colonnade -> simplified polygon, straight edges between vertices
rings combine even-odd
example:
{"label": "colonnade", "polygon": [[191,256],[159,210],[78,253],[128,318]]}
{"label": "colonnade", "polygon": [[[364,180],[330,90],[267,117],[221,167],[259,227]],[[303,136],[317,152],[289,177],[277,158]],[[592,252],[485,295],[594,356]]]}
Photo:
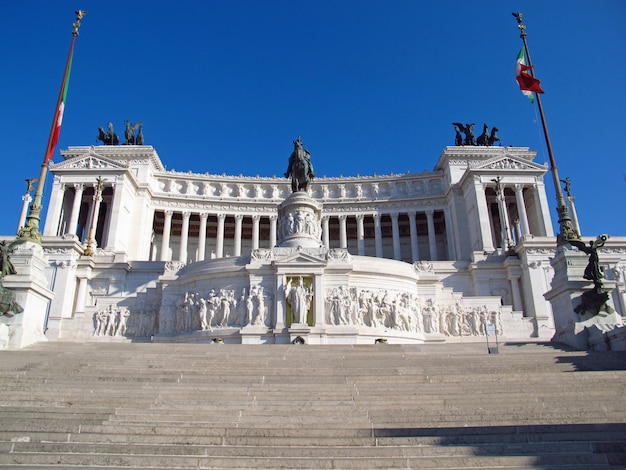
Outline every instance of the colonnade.
{"label": "colonnade", "polygon": [[[55,182],[51,196],[49,215],[55,223],[46,222],[44,235],[55,235],[60,236],[73,235],[86,244],[90,241],[92,246],[96,246],[96,239],[98,239],[98,246],[102,245],[106,239],[112,216],[110,208],[115,197],[115,183],[103,184],[99,187],[97,182],[87,183],[59,184]],[[92,240],[87,240],[90,235]]]}
{"label": "colonnade", "polygon": [[[344,248],[354,255],[382,257],[410,262],[422,259],[435,260],[453,259],[453,235],[445,228],[449,222],[443,210],[433,210],[382,213],[330,214],[322,216],[322,245],[328,248]],[[213,213],[166,209],[155,211],[153,226],[153,242],[150,259],[164,261],[200,261],[210,258],[220,258],[228,256],[240,256],[254,249],[275,247],[277,242],[277,214]]]}

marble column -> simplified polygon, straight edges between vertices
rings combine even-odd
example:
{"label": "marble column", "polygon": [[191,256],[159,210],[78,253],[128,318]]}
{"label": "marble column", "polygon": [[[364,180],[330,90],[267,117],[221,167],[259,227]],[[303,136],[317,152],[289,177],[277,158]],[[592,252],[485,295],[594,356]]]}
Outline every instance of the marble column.
{"label": "marble column", "polygon": [[510,225],[506,203],[506,199],[504,193],[504,187],[502,186],[499,191],[497,189],[497,194],[496,199],[498,203],[500,219],[500,222],[502,230],[502,246],[501,248],[503,256],[511,245],[512,238],[510,234]]}
{"label": "marble column", "polygon": [[456,260],[455,238],[453,234],[453,224],[450,209],[444,209],[445,230],[447,243],[447,260]]}
{"label": "marble column", "polygon": [[197,261],[202,261],[205,259],[206,245],[206,231],[207,225],[208,213],[200,213],[200,222],[199,233],[198,246]]}
{"label": "marble column", "polygon": [[322,219],[322,236],[323,246],[328,249],[329,247],[329,216],[323,216]]}
{"label": "marble column", "polygon": [[399,214],[397,213],[390,214],[392,223],[392,229],[393,251],[393,256],[395,260],[402,260],[401,250],[399,228],[399,224],[398,222]]}
{"label": "marble column", "polygon": [[347,237],[346,220],[347,216],[343,214],[339,216],[340,234],[340,248],[345,249],[347,249]]}
{"label": "marble column", "polygon": [[359,256],[364,256],[365,254],[364,226],[364,214],[356,214],[357,226],[357,252]]}
{"label": "marble column", "polygon": [[191,213],[192,212],[186,211],[182,213],[183,218],[182,221],[181,237],[180,241],[179,254],[179,262],[187,263],[188,240],[189,228],[189,224]]}
{"label": "marble column", "polygon": [[410,229],[410,234],[412,257],[412,261],[414,262],[419,260],[419,254],[418,239],[416,223],[416,212],[412,211],[408,213]]}
{"label": "marble column", "polygon": [[90,246],[93,251],[97,246],[96,239],[96,235],[99,216],[102,199],[102,193],[104,186],[100,184],[96,186],[96,191],[93,197],[93,209],[91,222],[88,235],[88,241],[87,246]]}
{"label": "marble column", "polygon": [[[485,189],[481,181],[480,177],[476,176],[474,180],[474,189],[476,200],[476,215],[478,225],[476,234],[479,238],[478,243],[482,251],[490,252],[494,250],[494,244],[491,229],[489,210],[487,204]],[[472,244],[476,243],[472,240]]]}
{"label": "marble column", "polygon": [[23,203],[21,212],[20,217],[18,223],[17,231],[18,231],[25,226],[26,218],[28,210],[28,207],[31,201],[32,201],[32,197],[28,194],[24,194],[22,197]]}
{"label": "marble column", "polygon": [[[63,208],[66,189],[66,185],[60,182],[60,178],[55,176],[50,195],[48,210],[46,217],[46,221],[43,233],[44,236],[59,236],[64,234],[68,231],[66,226],[62,225],[61,215]],[[68,222],[65,216],[64,218],[66,223]]]}
{"label": "marble column", "polygon": [[67,227],[67,234],[76,235],[79,214],[82,201],[82,197],[84,189],[84,184],[74,184],[73,186],[75,191],[71,214],[69,223]]}
{"label": "marble column", "polygon": [[273,215],[271,216],[270,217],[270,248],[274,248],[276,246],[277,238],[277,215]]}
{"label": "marble column", "polygon": [[233,256],[241,256],[242,234],[242,224],[243,214],[235,214],[235,223],[234,246],[234,252]]}
{"label": "marble column", "polygon": [[165,216],[161,244],[160,261],[169,261],[169,247],[173,210],[167,210],[163,212]]}
{"label": "marble column", "polygon": [[383,248],[382,231],[380,218],[380,214],[373,214],[375,229],[375,244],[376,252],[375,250],[376,257],[383,258]]}
{"label": "marble column", "polygon": [[576,210],[574,202],[575,200],[576,199],[572,196],[568,196],[567,199],[568,203],[569,203],[572,221],[576,230],[578,234],[581,234],[581,232],[578,219]]}
{"label": "marble column", "polygon": [[217,229],[216,252],[216,258],[223,258],[224,254],[224,229],[226,214],[217,214]]}
{"label": "marble column", "polygon": [[256,214],[252,216],[252,223],[253,221],[252,230],[252,249],[254,250],[259,248],[259,237],[260,215]]}
{"label": "marble column", "polygon": [[430,257],[430,261],[437,261],[438,259],[436,239],[435,229],[434,222],[434,210],[427,210],[426,213],[428,230],[428,234]]}
{"label": "marble column", "polygon": [[517,207],[521,226],[521,236],[530,235],[529,223],[528,220],[523,193],[523,184],[515,184],[514,189]]}

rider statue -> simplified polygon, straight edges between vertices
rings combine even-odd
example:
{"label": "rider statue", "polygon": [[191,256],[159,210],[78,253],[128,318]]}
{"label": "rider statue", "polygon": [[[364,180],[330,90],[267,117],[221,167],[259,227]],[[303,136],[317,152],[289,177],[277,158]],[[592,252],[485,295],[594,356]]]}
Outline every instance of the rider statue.
{"label": "rider statue", "polygon": [[302,138],[298,136],[298,139],[294,141],[294,149],[289,159],[289,162],[287,170],[284,175],[287,178],[291,177],[292,183],[292,192],[307,191],[309,183],[312,181],[315,175],[310,159],[310,152],[303,148]]}

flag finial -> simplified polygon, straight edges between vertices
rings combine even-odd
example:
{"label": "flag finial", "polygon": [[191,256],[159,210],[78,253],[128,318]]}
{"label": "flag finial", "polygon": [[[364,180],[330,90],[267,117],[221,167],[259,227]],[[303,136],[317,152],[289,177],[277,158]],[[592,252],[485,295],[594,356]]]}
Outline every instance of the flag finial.
{"label": "flag finial", "polygon": [[525,30],[526,26],[522,23],[522,19],[523,15],[521,12],[513,12],[512,15],[516,18],[518,25],[518,27],[521,31],[521,37],[523,37],[526,35]]}
{"label": "flag finial", "polygon": [[89,12],[82,10],[77,10],[76,12],[75,10],[76,17],[76,21],[73,25],[74,29],[71,33],[75,36],[79,36],[78,30],[80,26],[82,18]]}

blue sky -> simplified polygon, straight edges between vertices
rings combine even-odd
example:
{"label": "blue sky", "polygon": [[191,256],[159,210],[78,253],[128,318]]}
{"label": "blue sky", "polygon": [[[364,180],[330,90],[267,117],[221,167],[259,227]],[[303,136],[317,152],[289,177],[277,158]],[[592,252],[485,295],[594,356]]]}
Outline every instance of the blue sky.
{"label": "blue sky", "polygon": [[[511,11],[523,11],[535,71],[546,93],[542,98],[560,177],[570,177],[583,235],[626,235],[626,157],[623,142],[626,131],[626,2],[620,0],[482,1],[477,2],[396,0],[137,1],[41,1],[5,2],[0,18],[1,74],[0,136],[3,167],[1,236],[15,233],[27,179],[39,176],[70,42],[75,9],[87,10],[76,45],[64,121],[53,161],[61,161],[59,150],[72,145],[96,145],[97,129],[111,121],[122,137],[124,120],[144,122],[145,144],[154,146],[168,170],[270,176],[283,174],[294,139],[301,135],[319,175],[340,176],[431,171],[445,146],[454,144],[453,121],[497,126],[503,145],[523,146],[538,151],[537,163],[549,160],[537,110],[520,92],[514,78],[514,62],[522,43]],[[552,179],[545,179],[555,227],[556,215]],[[48,177],[44,213],[52,182]]]}

